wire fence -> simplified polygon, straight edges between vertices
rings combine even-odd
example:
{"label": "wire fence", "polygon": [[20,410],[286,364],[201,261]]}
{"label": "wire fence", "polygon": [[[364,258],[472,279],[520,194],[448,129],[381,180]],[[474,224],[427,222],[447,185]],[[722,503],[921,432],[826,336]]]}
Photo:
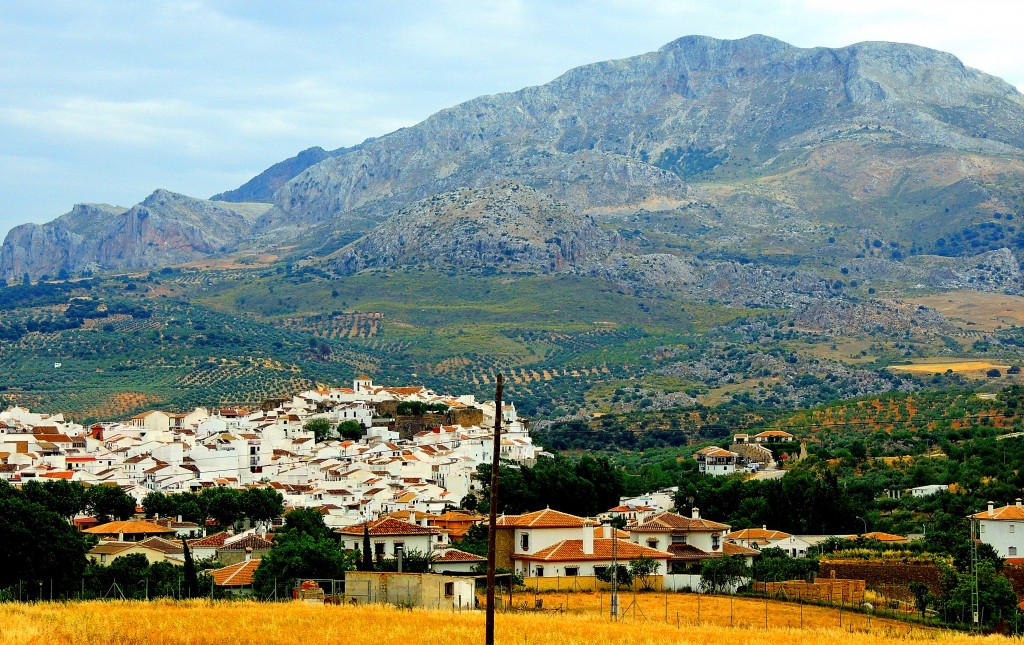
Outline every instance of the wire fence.
{"label": "wire fence", "polygon": [[[870,632],[890,635],[909,634],[915,630],[964,629],[971,620],[967,614],[954,617],[960,624],[942,621],[933,610],[922,615],[900,584],[866,590],[862,586],[838,592],[808,591],[807,584],[800,581],[752,582],[743,593],[727,594],[698,593],[690,590],[645,590],[638,588],[620,590],[617,595],[617,612],[611,613],[612,593],[582,580],[562,579],[557,589],[501,584],[496,588],[496,609],[502,612],[519,612],[591,614],[613,621],[668,623],[680,627],[708,625],[767,629],[836,627],[853,632]],[[422,608],[464,611],[485,608],[485,590],[471,578],[466,578],[473,586],[447,590],[445,581],[398,575],[388,576],[386,586],[366,580],[322,579],[299,579],[275,580],[272,587],[256,588],[251,584],[226,587],[217,586],[209,575],[203,577],[197,598],[213,600],[241,599],[274,603],[300,601],[313,604],[334,605],[388,604],[403,609]],[[174,579],[143,579],[102,581],[80,579],[77,584],[53,580],[24,580],[0,590],[0,602],[63,602],[85,600],[124,600],[189,599],[182,575]],[[1019,611],[992,621],[983,605],[979,622],[1005,634],[1020,635],[1022,627]]]}

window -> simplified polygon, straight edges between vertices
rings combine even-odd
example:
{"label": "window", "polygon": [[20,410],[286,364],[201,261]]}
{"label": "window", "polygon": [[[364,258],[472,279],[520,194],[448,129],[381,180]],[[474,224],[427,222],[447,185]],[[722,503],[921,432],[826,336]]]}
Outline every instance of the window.
{"label": "window", "polygon": [[520,537],[520,547],[522,551],[529,551],[529,533],[522,533]]}
{"label": "window", "polygon": [[718,550],[720,547],[720,536],[718,535],[713,535],[712,538],[712,550]]}
{"label": "window", "polygon": [[454,582],[445,582],[444,585],[444,593],[445,597],[450,597],[454,596]]}
{"label": "window", "polygon": [[654,538],[651,538],[647,540],[647,544],[649,548],[657,549],[658,547],[658,540]]}
{"label": "window", "polygon": [[1009,527],[1009,533],[1015,533],[1015,526],[1014,524],[1010,524]]}
{"label": "window", "polygon": [[399,550],[403,550],[404,552],[404,542],[398,542],[396,541],[393,548],[396,555],[396,557]]}
{"label": "window", "polygon": [[608,568],[609,567],[601,566],[595,566],[594,569],[594,575],[597,576],[601,576]]}
{"label": "window", "polygon": [[579,575],[579,566],[574,566],[572,567],[565,567],[565,575],[568,577],[574,577]]}
{"label": "window", "polygon": [[386,544],[383,542],[378,542],[374,544],[375,550],[375,555],[379,557],[384,557]]}
{"label": "window", "polygon": [[684,534],[680,535],[672,535],[672,544],[687,544],[687,536]]}
{"label": "window", "polygon": [[535,576],[538,577],[543,577],[544,575],[544,570],[543,566],[536,566],[535,569]]}
{"label": "window", "polygon": [[1011,556],[1016,556],[1017,554],[1017,548],[1014,546],[1010,546],[1008,549],[1008,555]]}

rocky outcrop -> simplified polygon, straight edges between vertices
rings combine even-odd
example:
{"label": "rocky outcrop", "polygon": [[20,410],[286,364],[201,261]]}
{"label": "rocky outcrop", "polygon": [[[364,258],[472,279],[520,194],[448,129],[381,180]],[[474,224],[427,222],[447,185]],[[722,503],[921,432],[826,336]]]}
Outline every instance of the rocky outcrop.
{"label": "rocky outcrop", "polygon": [[158,189],[141,203],[129,209],[98,205],[79,205],[60,218],[44,225],[27,224],[12,229],[0,249],[0,274],[9,279],[27,274],[34,279],[45,274],[56,275],[62,270],[72,274],[87,270],[138,269],[190,261],[233,249],[246,240],[255,219],[269,207],[265,205],[242,205],[196,199]]}
{"label": "rocky outcrop", "polygon": [[293,157],[277,163],[236,189],[217,194],[210,198],[213,201],[244,202],[271,202],[275,192],[291,179],[303,171],[330,156],[330,153],[317,146],[304,150]]}
{"label": "rocky outcrop", "polygon": [[337,273],[349,274],[373,267],[416,265],[481,272],[487,271],[545,273],[570,270],[579,271],[604,259],[615,246],[615,238],[597,227],[591,217],[571,213],[563,204],[531,188],[513,183],[478,189],[465,189],[431,197],[402,210],[360,240],[346,247],[327,261]]}

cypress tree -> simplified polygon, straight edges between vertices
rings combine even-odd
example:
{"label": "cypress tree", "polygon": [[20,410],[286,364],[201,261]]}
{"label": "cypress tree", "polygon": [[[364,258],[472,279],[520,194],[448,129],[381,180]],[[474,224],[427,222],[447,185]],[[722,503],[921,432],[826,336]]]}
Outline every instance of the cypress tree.
{"label": "cypress tree", "polygon": [[184,580],[186,589],[187,597],[191,598],[199,596],[198,579],[196,568],[193,559],[186,541],[184,537],[182,537],[183,548],[184,552]]}
{"label": "cypress tree", "polygon": [[369,531],[369,520],[364,525],[364,529],[362,551],[362,562],[361,571],[373,571],[374,569]]}

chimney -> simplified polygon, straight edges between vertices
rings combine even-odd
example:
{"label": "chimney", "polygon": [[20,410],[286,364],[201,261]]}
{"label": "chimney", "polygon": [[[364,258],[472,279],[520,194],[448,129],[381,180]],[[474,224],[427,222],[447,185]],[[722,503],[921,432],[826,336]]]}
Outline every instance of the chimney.
{"label": "chimney", "polygon": [[412,524],[416,524],[416,515],[415,511],[410,511],[409,513],[409,517],[408,521]]}
{"label": "chimney", "polygon": [[246,547],[245,550],[245,561],[247,562],[251,560],[252,556],[252,551],[253,551],[252,547]]}
{"label": "chimney", "polygon": [[124,542],[124,534],[122,530],[118,535],[118,541],[120,542]]}
{"label": "chimney", "polygon": [[1017,507],[1021,507],[1022,505],[1022,500],[1021,498],[1017,498],[1016,497],[1015,504]]}
{"label": "chimney", "polygon": [[988,501],[987,508],[987,512],[990,516],[994,514],[994,505],[993,501]]}
{"label": "chimney", "polygon": [[693,507],[692,509],[692,513],[691,517],[695,520],[700,519],[700,515],[699,508],[697,507]]}
{"label": "chimney", "polygon": [[178,516],[177,514],[177,521],[178,523],[182,523],[183,519],[183,516],[179,514]]}
{"label": "chimney", "polygon": [[583,528],[582,550],[584,555],[592,555],[594,552],[594,538],[595,530],[592,526],[585,524]]}
{"label": "chimney", "polygon": [[613,528],[610,524],[606,524],[602,526],[602,538],[609,539],[613,537]]}
{"label": "chimney", "polygon": [[762,530],[765,530],[766,532],[767,528],[766,525],[762,525]]}

